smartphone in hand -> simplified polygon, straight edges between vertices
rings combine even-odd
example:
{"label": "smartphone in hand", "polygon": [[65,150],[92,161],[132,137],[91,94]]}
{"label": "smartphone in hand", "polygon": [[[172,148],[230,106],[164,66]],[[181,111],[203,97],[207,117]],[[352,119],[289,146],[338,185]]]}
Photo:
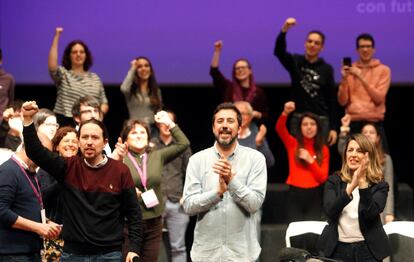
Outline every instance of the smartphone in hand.
{"label": "smartphone in hand", "polygon": [[346,66],[351,67],[352,65],[352,61],[351,57],[344,57],[342,60],[343,67],[344,66]]}

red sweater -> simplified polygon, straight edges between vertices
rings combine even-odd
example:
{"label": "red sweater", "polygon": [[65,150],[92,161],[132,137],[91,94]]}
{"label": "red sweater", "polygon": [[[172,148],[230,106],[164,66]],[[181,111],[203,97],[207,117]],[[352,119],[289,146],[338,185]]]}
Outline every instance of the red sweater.
{"label": "red sweater", "polygon": [[[325,144],[322,149],[322,161],[320,166],[316,161],[305,166],[297,162],[295,158],[296,150],[298,146],[298,142],[296,138],[290,134],[286,126],[287,116],[282,113],[276,124],[276,131],[280,137],[286,148],[288,157],[289,167],[289,174],[286,183],[293,186],[303,188],[313,188],[321,185],[327,180],[329,168],[329,150]],[[313,144],[314,140],[305,138],[304,143],[304,148],[312,155],[316,155]]]}

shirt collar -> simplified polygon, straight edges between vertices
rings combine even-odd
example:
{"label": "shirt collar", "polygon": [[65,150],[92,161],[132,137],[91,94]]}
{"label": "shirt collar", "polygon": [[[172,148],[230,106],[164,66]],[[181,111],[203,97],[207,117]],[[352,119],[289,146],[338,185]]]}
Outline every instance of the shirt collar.
{"label": "shirt collar", "polygon": [[84,163],[88,166],[92,168],[99,168],[105,165],[108,161],[108,159],[106,155],[104,153],[103,156],[103,160],[99,163],[95,165],[92,165],[87,162],[85,158],[84,159]]}
{"label": "shirt collar", "polygon": [[[229,155],[228,159],[230,159],[234,158],[235,155],[237,155],[237,153],[239,150],[239,146],[240,146],[237,140],[234,142],[237,143],[235,148],[233,152]],[[222,157],[221,156],[217,148],[217,142],[215,142],[213,148],[214,151],[218,158]]]}
{"label": "shirt collar", "polygon": [[28,166],[18,155],[14,154],[13,156],[22,166],[25,170],[29,170],[29,167]]}

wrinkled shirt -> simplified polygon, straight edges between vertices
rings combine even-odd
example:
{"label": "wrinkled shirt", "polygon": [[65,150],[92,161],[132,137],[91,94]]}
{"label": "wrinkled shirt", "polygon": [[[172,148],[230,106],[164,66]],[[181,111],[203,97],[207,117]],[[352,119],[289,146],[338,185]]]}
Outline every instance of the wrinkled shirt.
{"label": "wrinkled shirt", "polygon": [[267,181],[266,163],[263,154],[253,149],[238,145],[228,159],[235,174],[228,186],[228,190],[221,199],[217,192],[219,187],[219,175],[213,171],[213,165],[221,158],[215,146],[199,152],[192,156],[189,161],[183,195],[184,201],[184,210],[190,215],[197,215],[197,222],[194,233],[194,241],[191,252],[192,261],[255,261],[259,256],[261,249],[257,239],[256,223],[254,217],[255,213],[261,206],[265,197]]}

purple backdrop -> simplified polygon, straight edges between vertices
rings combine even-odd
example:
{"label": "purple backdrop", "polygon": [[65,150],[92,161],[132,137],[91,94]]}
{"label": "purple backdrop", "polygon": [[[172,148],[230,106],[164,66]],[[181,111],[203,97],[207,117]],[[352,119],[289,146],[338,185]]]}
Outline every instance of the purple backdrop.
{"label": "purple backdrop", "polygon": [[39,1],[27,0],[10,1],[0,0],[0,45],[3,49],[5,69],[13,73],[18,83],[52,83],[47,73],[47,58],[50,45],[56,26],[64,27],[59,49],[60,59],[64,46],[72,39],[83,39],[92,50],[95,61],[91,71],[98,73],[106,84],[119,84],[123,79],[133,58],[141,55],[149,57],[154,65],[159,82],[175,84],[210,84],[209,66],[215,40],[222,39],[224,43],[220,68],[229,76],[233,60],[244,56],[251,61],[256,79],[260,83],[272,84],[289,82],[288,76],[273,55],[274,40],[284,20],[290,16],[297,18],[299,24],[288,33],[288,50],[295,53],[302,53],[306,33],[313,29],[319,29],[327,35],[327,41],[322,56],[335,67],[337,82],[339,78],[339,67],[342,56],[351,56],[356,60],[355,37],[362,32],[371,32],[377,40],[377,57],[390,66],[394,83],[413,83],[414,37],[412,26],[414,25],[414,0],[321,0],[309,1],[291,0],[287,1],[265,0],[256,1],[248,0],[157,0],[148,1],[132,0],[115,1],[111,0],[43,0]]}

